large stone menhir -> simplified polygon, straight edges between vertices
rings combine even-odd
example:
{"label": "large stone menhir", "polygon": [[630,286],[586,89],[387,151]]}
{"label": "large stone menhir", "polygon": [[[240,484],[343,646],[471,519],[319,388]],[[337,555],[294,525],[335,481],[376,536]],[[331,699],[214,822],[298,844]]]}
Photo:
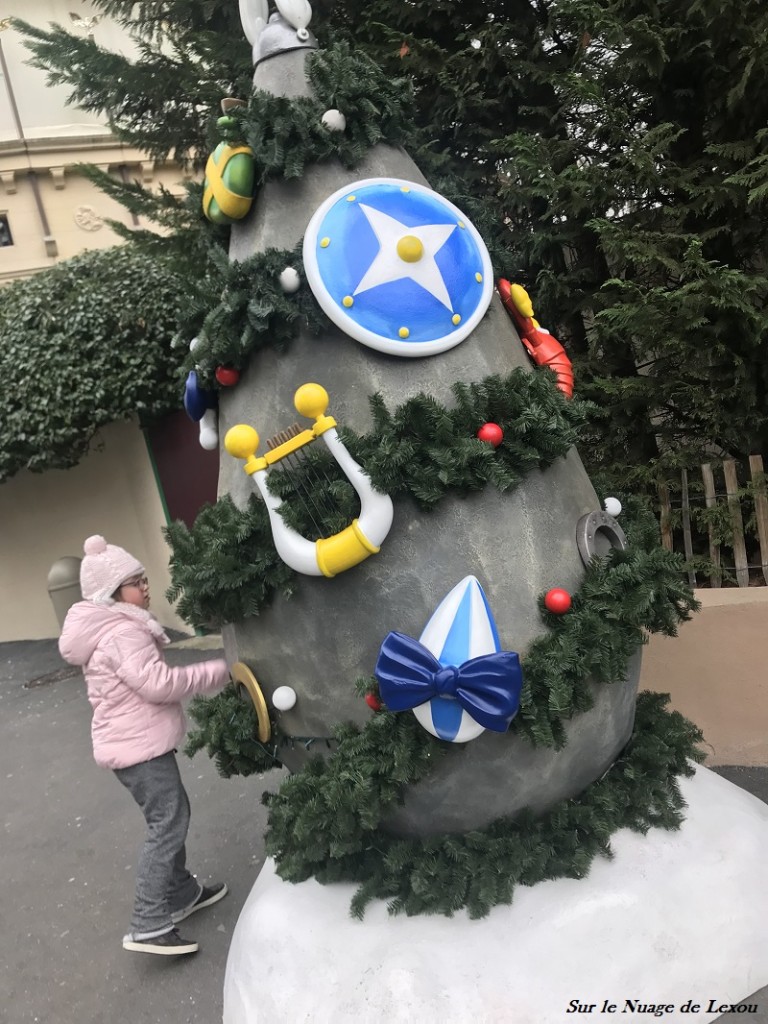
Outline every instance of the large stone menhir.
{"label": "large stone menhir", "polygon": [[[381,643],[391,629],[418,638],[440,600],[466,575],[476,575],[485,590],[504,649],[525,654],[532,641],[545,631],[536,603],[540,594],[555,586],[577,591],[585,572],[577,541],[577,523],[585,514],[600,511],[600,502],[574,449],[547,470],[530,472],[514,492],[504,496],[491,486],[468,498],[446,497],[432,513],[422,514],[410,500],[396,499],[393,525],[380,553],[334,579],[302,576],[292,599],[278,598],[256,618],[236,623],[224,630],[228,658],[251,666],[269,703],[276,687],[291,685],[299,696],[292,710],[276,713],[281,731],[292,736],[327,738],[340,720],[364,724],[372,712],[354,691],[355,679],[372,675]],[[237,388],[221,393],[220,436],[237,423],[252,424],[264,438],[294,423],[293,394],[304,382],[319,382],[330,394],[329,414],[361,434],[372,430],[368,397],[378,391],[390,409],[422,391],[449,405],[454,381],[470,382],[531,364],[498,296],[494,296],[487,314],[467,339],[441,355],[403,359],[367,348],[335,328],[319,339],[302,334],[282,356],[269,349],[255,353]],[[535,747],[522,736],[486,732],[467,744],[453,744],[430,777],[407,791],[404,805],[387,819],[386,828],[407,835],[424,835],[482,827],[494,819],[527,808],[539,812],[580,791],[605,772],[627,742],[632,729],[640,658],[637,654],[627,679],[593,688],[594,708],[566,723],[567,746],[561,751]],[[301,242],[313,212],[332,194],[355,181],[381,176],[428,184],[405,152],[384,145],[374,148],[353,173],[333,163],[310,167],[301,181],[269,182],[262,188],[248,218],[232,227],[230,258],[238,261],[269,248],[292,249]],[[310,50],[302,49],[274,55],[256,66],[255,86],[279,95],[306,95],[305,61]],[[223,452],[218,492],[229,493],[241,508],[255,490],[241,463]],[[301,742],[281,747],[279,755],[290,770],[298,770],[308,757],[328,751],[322,742],[305,749]]]}

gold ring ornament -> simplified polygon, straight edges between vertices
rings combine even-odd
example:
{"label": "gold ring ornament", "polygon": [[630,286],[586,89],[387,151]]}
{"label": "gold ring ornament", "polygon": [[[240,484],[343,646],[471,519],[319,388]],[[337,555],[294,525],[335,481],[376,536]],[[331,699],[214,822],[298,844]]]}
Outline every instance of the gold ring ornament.
{"label": "gold ring ornament", "polygon": [[260,686],[250,668],[244,662],[236,662],[231,666],[230,673],[232,678],[237,685],[240,692],[244,689],[252,702],[257,716],[257,738],[262,743],[268,742],[271,734],[271,726],[266,701]]}

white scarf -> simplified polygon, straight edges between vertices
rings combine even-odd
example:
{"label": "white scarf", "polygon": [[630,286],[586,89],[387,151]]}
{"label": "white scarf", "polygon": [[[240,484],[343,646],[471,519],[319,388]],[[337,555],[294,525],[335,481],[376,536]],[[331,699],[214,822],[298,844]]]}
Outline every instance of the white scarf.
{"label": "white scarf", "polygon": [[126,602],[117,601],[111,606],[111,610],[118,614],[141,621],[149,630],[161,646],[165,646],[170,643],[170,639],[160,624],[152,613],[148,610]]}

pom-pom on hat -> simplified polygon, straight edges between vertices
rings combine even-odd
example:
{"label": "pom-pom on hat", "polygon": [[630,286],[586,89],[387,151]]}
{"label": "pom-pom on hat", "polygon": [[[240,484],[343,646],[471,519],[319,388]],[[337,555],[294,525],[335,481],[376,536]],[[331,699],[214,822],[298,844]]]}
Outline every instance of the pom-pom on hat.
{"label": "pom-pom on hat", "polygon": [[93,535],[84,542],[84,556],[80,569],[80,582],[83,599],[102,604],[112,604],[112,596],[124,582],[145,572],[143,565],[123,548],[109,544],[101,535]]}

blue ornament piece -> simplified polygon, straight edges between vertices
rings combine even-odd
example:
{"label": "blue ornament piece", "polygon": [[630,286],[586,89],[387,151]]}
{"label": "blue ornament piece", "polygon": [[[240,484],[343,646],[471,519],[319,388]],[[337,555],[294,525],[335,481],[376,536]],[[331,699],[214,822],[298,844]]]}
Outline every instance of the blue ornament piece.
{"label": "blue ornament piece", "polygon": [[466,338],[486,313],[493,291],[493,275],[489,254],[477,230],[459,209],[428,187],[400,179],[376,178],[357,181],[331,195],[315,212],[305,233],[303,249],[304,272],[318,302],[330,319],[351,337],[376,350],[405,357],[427,356],[448,350]]}
{"label": "blue ornament piece", "polygon": [[184,407],[190,419],[199,423],[206,411],[217,407],[217,395],[215,391],[201,388],[195,371],[191,370],[188,374],[185,386],[184,399]]}
{"label": "blue ornament piece", "polygon": [[389,633],[382,645],[375,670],[382,699],[389,709],[396,711],[412,709],[422,726],[439,738],[453,742],[466,742],[477,737],[485,728],[504,732],[519,708],[522,677],[518,653],[502,651],[494,619],[482,588],[474,576],[467,576],[445,597],[429,621],[418,642],[400,633]]}

